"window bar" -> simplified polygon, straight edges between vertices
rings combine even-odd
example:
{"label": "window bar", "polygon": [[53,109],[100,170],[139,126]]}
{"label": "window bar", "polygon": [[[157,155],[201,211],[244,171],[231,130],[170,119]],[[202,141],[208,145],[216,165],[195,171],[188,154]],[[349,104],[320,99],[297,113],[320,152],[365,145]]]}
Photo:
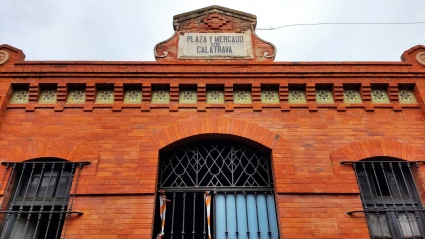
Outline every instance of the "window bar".
{"label": "window bar", "polygon": [[[70,218],[72,210],[73,204],[75,197],[75,195],[77,188],[78,185],[81,169],[82,171],[83,163],[80,162],[78,165],[78,172],[74,188],[72,196],[72,199],[69,205],[68,210],[68,214],[66,218],[67,222],[66,221],[65,229],[63,235],[63,239],[65,239],[68,225]],[[70,174],[70,176],[69,181],[72,182],[73,180],[73,174]],[[65,192],[68,193],[68,192],[69,191]],[[70,194],[69,196],[71,196]],[[73,165],[74,167],[74,164]]]}
{"label": "window bar", "polygon": [[[61,212],[59,215],[59,222],[58,227],[56,231],[56,235],[55,238],[58,238],[61,223],[65,216],[66,215],[65,208],[67,206],[67,202],[69,201],[69,194],[72,184],[73,179],[72,176],[75,173],[76,169],[74,162],[72,165],[71,174],[70,173],[67,189],[65,192],[65,193],[61,208]],[[58,191],[60,183],[60,181],[59,180],[57,186],[56,190]],[[62,178],[62,175],[61,176]],[[68,197],[68,200],[67,199]]]}
{"label": "window bar", "polygon": [[259,219],[257,201],[257,192],[254,192],[255,200],[256,209],[257,223],[257,230],[258,238],[260,238],[260,232],[261,234],[259,227]]}
{"label": "window bar", "polygon": [[[207,233],[205,231],[205,212],[207,209],[207,196],[204,192],[204,239],[208,238],[207,237]],[[172,236],[171,239],[173,238]],[[172,209],[174,210],[174,208]],[[174,213],[174,211],[172,212]]]}
{"label": "window bar", "polygon": [[[10,173],[7,184],[6,183],[6,187],[4,191],[3,196],[1,200],[0,206],[0,210],[4,209],[3,208],[3,203],[5,198],[5,194],[7,193],[11,180],[12,177],[16,167],[16,163],[14,163],[12,167],[11,173]],[[6,172],[4,173],[6,174],[8,170],[7,169],[9,166],[9,164],[7,164]]]}
{"label": "window bar", "polygon": [[[403,208],[405,211],[405,215],[407,219],[410,229],[411,227],[412,235],[413,233],[413,228],[410,222],[408,213],[407,208],[405,203],[399,186],[397,181],[398,180],[394,180],[399,194],[400,196],[401,201],[403,206]],[[395,174],[393,166],[391,162],[389,162],[390,168],[393,175],[395,179],[396,179],[396,174]]]}
{"label": "window bar", "polygon": [[225,221],[226,229],[225,231],[226,239],[228,238],[228,229],[227,220],[228,222],[227,213],[227,194],[228,193],[224,192],[225,206]]}
{"label": "window bar", "polygon": [[248,210],[247,199],[247,195],[245,191],[244,190],[243,194],[245,198],[246,210],[246,219],[247,227],[247,231],[248,239],[250,234],[249,228],[248,217]]}
{"label": "window bar", "polygon": [[[416,190],[416,192],[420,192],[418,190],[418,188],[414,179],[414,177],[411,166],[410,167],[410,163],[407,163],[407,166],[409,170],[411,176],[413,180],[412,179],[414,187]],[[414,211],[417,222],[420,222],[419,216],[417,211]],[[423,211],[424,207],[421,200],[417,200],[419,201],[418,204],[421,208]],[[418,223],[418,226],[421,232],[421,235],[424,235],[424,233],[421,226]]]}
{"label": "window bar", "polygon": [[373,194],[373,192],[368,175],[367,170],[365,166],[365,164],[363,161],[362,166],[365,173],[366,178],[369,190],[371,195],[372,201],[377,218],[377,220],[379,224],[381,232],[382,237],[384,238],[385,236],[381,223],[379,215],[379,211],[378,213],[377,208]]}
{"label": "window bar", "polygon": [[[386,174],[384,167],[383,162],[381,162],[379,163],[387,186],[390,191],[390,195],[393,206],[393,209],[395,213],[397,219],[396,220],[400,231],[403,238],[404,238],[404,231],[403,233],[402,228],[399,219],[399,215],[397,209],[397,207],[394,200],[393,195],[391,191],[390,185],[388,180]],[[382,197],[382,194],[381,195]]]}
{"label": "window bar", "polygon": [[196,222],[195,217],[195,211],[196,207],[195,209],[196,201],[196,194],[194,191],[193,196],[193,219],[192,217],[193,222],[193,226],[192,235],[193,239],[195,239],[195,220]]}
{"label": "window bar", "polygon": [[[17,195],[19,190],[15,190],[14,196],[13,196],[12,200],[9,201],[11,202],[10,204],[8,212],[6,216],[6,220],[5,224],[3,228],[7,228],[8,225],[10,221],[9,221],[13,208],[14,201]],[[23,173],[26,167],[26,163],[24,163],[23,166],[22,172],[19,178],[17,186],[18,185],[20,185],[22,180],[23,174],[25,173]],[[3,230],[1,237],[1,239],[4,239],[5,234],[7,230]]]}
{"label": "window bar", "polygon": [[[213,197],[213,207],[214,219],[216,222],[216,198],[217,192],[215,188],[214,190],[214,195],[212,195]],[[216,224],[218,223],[213,223],[214,227],[214,232],[211,234],[213,234],[213,238],[216,239],[216,233],[217,235],[216,231],[217,233],[216,228]]]}
{"label": "window bar", "polygon": [[[29,222],[31,218],[34,205],[36,197],[37,197],[37,193],[41,184],[41,183],[43,179],[45,167],[47,165],[43,164],[42,165],[42,170],[40,175],[40,179],[37,185],[33,199],[32,203],[31,204],[27,218],[27,220],[23,235],[24,239],[25,237],[25,236]],[[29,182],[30,184],[31,178],[31,177],[30,177]],[[34,163],[33,165],[35,165]]]}
{"label": "window bar", "polygon": [[236,235],[236,238],[238,239],[239,232],[238,229],[238,220],[237,211],[238,213],[237,204],[237,194],[238,193],[234,192],[235,203],[235,207],[236,223],[236,233],[235,231]]}
{"label": "window bar", "polygon": [[171,238],[171,239],[173,238],[174,232],[173,230],[174,226],[174,218],[175,202],[176,194],[177,193],[173,192],[173,203],[172,218],[171,233],[170,232]]}
{"label": "window bar", "polygon": [[369,210],[365,200],[363,191],[360,183],[359,178],[357,171],[357,164],[355,161],[353,164],[354,170],[356,177],[357,182],[359,186],[361,199],[362,201],[363,206],[365,210],[366,217],[367,223],[369,230],[369,231],[371,238],[374,238],[373,234],[372,229],[369,222],[370,220],[369,214]]}
{"label": "window bar", "polygon": [[51,172],[49,178],[49,179],[45,193],[43,198],[42,205],[41,205],[38,217],[33,239],[35,239],[36,235],[37,235],[38,227],[39,226],[42,214],[42,213],[44,210],[44,204],[46,200],[47,194],[50,184],[51,180],[54,170],[56,164],[54,162],[51,167]]}
{"label": "window bar", "polygon": [[267,219],[268,231],[269,239],[271,239],[271,232],[269,218],[268,207],[267,196],[267,192],[264,192],[264,193],[266,204]]}
{"label": "window bar", "polygon": [[[3,186],[4,180],[8,171],[8,170],[10,166],[10,165],[11,164],[7,163],[5,171],[0,185],[0,191]],[[5,191],[3,193],[2,202],[1,200],[0,206],[0,210],[2,210],[3,198],[4,198],[7,191],[7,189],[5,189]]]}
{"label": "window bar", "polygon": [[185,231],[184,231],[185,215],[185,207],[186,193],[183,193],[183,217],[182,226],[182,230],[181,235],[182,233],[182,239],[184,238]]}
{"label": "window bar", "polygon": [[[26,196],[30,185],[31,185],[31,179],[32,179],[35,168],[35,164],[32,164],[31,171],[27,185],[25,189],[24,196],[23,198],[17,214],[16,219],[18,221],[19,221],[23,210],[23,207]],[[11,233],[12,237],[10,238],[15,238],[16,229],[18,224],[19,223],[15,223],[13,227],[12,234]],[[24,171],[21,173],[24,174]],[[19,189],[18,191],[20,191]]]}
{"label": "window bar", "polygon": [[[418,221],[418,214],[417,216],[416,206],[413,200],[412,195],[411,193],[407,182],[402,168],[402,165],[399,161],[398,163],[399,169],[400,169],[403,180],[406,186],[407,191],[410,199],[413,210],[415,210],[414,212],[415,216],[417,219]],[[412,234],[413,238],[416,238],[415,233],[412,227]],[[408,214],[406,216],[409,223],[410,225],[410,215]],[[409,163],[405,163],[408,165],[409,170],[410,172],[410,167]],[[422,228],[421,230],[421,234],[424,235],[422,231]],[[418,227],[420,228],[419,224]]]}
{"label": "window bar", "polygon": [[[375,163],[373,162],[371,162],[371,166],[373,174],[373,176],[375,179],[377,183],[375,184],[377,185],[384,209],[388,224],[392,224],[392,220],[390,220],[390,216],[388,207],[387,206],[383,197],[383,192],[382,194],[381,186],[379,182],[375,167]],[[390,227],[389,228],[392,232],[392,227]],[[394,234],[394,232],[391,233]],[[391,191],[390,194],[391,196]],[[385,173],[384,174],[385,176]]]}
{"label": "window bar", "polygon": [[[56,203],[57,197],[57,190],[53,192],[54,195],[54,199],[52,204],[51,207],[49,215],[47,227],[46,232],[44,238],[45,239],[47,239],[47,234],[49,230],[51,221],[53,216],[54,208]],[[62,177],[65,167],[65,163],[62,163],[61,173],[60,173],[58,181],[59,182],[61,181]]]}

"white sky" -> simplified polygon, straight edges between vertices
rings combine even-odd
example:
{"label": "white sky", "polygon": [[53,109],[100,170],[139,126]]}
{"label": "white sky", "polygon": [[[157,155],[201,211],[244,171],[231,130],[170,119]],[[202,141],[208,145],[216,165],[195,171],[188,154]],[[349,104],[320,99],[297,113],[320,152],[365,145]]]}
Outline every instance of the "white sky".
{"label": "white sky", "polygon": [[[257,15],[257,27],[274,27],[291,24],[303,23],[339,22],[425,22],[425,0],[264,0],[260,1],[246,0],[217,0],[213,1],[203,0],[40,0],[0,0],[0,45],[5,43],[23,50],[27,57],[26,60],[100,60],[123,61],[154,61],[153,48],[155,44],[173,35],[172,19],[174,15],[212,5],[219,5]],[[425,45],[425,24],[413,25],[349,25],[303,26],[286,28],[272,31],[256,31],[260,37],[275,44],[278,50],[276,61],[400,61],[401,54],[412,47],[420,44]]]}

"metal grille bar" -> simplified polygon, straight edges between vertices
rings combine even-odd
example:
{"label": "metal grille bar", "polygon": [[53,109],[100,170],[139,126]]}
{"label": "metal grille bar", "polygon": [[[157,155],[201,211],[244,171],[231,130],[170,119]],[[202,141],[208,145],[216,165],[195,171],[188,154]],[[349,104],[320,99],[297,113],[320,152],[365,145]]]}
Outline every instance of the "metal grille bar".
{"label": "metal grille bar", "polygon": [[187,144],[174,150],[161,155],[161,165],[159,185],[161,189],[167,188],[186,187],[272,187],[272,182],[269,171],[270,167],[270,160],[269,155],[253,148],[238,143],[230,140],[202,140]]}
{"label": "metal grille bar", "polygon": [[[0,239],[9,238],[59,238],[62,234],[65,239],[67,227],[71,214],[83,215],[83,213],[71,210],[77,188],[80,172],[83,166],[91,163],[88,162],[79,162],[57,161],[52,160],[46,161],[6,162],[0,163],[6,166],[0,185],[0,189],[3,197],[0,206],[0,214],[4,215],[3,229],[0,235]],[[5,210],[3,210],[4,202],[9,202]],[[66,220],[65,230],[62,232],[63,225]],[[77,179],[73,178],[77,172]]]}
{"label": "metal grille bar", "polygon": [[357,162],[341,162],[341,164],[352,163],[359,187],[364,211],[356,211],[346,212],[349,214],[360,212],[365,213],[370,233],[371,238],[424,238],[425,234],[425,210],[420,196],[425,193],[425,186],[419,166],[422,161],[409,162],[405,161],[359,161]]}

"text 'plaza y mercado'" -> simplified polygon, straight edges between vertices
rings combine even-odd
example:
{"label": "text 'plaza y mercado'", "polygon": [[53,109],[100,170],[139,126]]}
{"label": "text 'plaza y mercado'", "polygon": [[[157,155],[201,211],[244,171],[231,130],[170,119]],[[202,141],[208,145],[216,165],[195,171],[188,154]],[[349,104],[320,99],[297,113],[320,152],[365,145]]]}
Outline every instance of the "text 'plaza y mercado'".
{"label": "text 'plaza y mercado'", "polygon": [[0,239],[124,239],[189,238],[242,239],[313,238],[425,238],[425,146],[425,46],[417,45],[402,53],[401,62],[275,62],[276,46],[254,34],[257,20],[255,15],[217,6],[211,6],[177,15],[173,19],[174,35],[153,47],[156,62],[50,61],[25,61],[24,51],[9,45],[0,45],[0,181]]}

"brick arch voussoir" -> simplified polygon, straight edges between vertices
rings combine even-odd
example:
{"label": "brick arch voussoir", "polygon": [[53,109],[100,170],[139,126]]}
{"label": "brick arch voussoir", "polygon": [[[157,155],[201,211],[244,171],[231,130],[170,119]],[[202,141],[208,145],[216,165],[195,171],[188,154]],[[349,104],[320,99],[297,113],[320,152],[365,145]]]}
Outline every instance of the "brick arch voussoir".
{"label": "brick arch voussoir", "polygon": [[41,140],[39,141],[30,141],[24,144],[16,145],[12,146],[10,150],[10,154],[11,158],[7,161],[14,162],[20,162],[32,159],[52,157],[67,160],[73,162],[80,162],[85,161],[95,163],[98,161],[99,155],[96,151],[90,148],[85,145],[69,142],[49,140]]}
{"label": "brick arch voussoir", "polygon": [[334,163],[339,163],[343,161],[357,161],[372,157],[385,156],[402,159],[408,161],[419,161],[424,159],[425,152],[411,145],[391,140],[367,140],[363,141],[359,141],[348,144],[342,147],[335,150],[331,153],[331,158]]}
{"label": "brick arch voussoir", "polygon": [[175,124],[156,133],[152,137],[153,142],[158,150],[163,148],[179,140],[198,135],[209,134],[224,134],[237,136],[251,140],[272,149],[278,145],[285,144],[283,138],[269,130],[265,128],[249,122],[227,118],[215,119],[217,118],[209,118],[205,119],[200,119],[182,122],[177,124]]}

